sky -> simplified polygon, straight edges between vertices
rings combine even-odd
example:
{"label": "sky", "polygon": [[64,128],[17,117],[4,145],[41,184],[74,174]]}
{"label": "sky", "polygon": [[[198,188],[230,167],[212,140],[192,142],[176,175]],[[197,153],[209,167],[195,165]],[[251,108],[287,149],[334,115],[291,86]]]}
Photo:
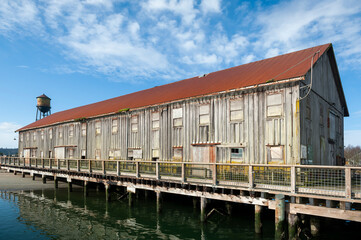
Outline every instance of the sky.
{"label": "sky", "polygon": [[0,0],[0,147],[17,147],[18,136],[15,130],[34,121],[36,116],[36,97],[44,93],[51,98],[52,113],[141,90],[270,57],[331,42],[333,45],[350,116],[345,119],[345,145],[361,145],[361,106],[360,102],[361,78],[361,0],[335,0],[243,1],[207,0],[143,0],[137,1],[111,0]]}

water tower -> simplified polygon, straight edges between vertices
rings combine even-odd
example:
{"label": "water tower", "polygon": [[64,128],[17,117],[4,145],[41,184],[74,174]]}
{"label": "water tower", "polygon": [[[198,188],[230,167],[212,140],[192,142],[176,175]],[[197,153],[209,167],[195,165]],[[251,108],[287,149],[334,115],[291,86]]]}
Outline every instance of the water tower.
{"label": "water tower", "polygon": [[50,108],[51,110],[50,101],[51,99],[44,94],[42,95],[37,97],[37,106],[36,121],[51,114]]}

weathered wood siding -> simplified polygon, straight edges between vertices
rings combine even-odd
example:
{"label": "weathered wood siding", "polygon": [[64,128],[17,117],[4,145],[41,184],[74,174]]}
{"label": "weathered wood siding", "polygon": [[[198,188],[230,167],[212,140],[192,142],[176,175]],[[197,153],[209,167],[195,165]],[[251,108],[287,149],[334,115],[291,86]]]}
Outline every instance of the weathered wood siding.
{"label": "weathered wood siding", "polygon": [[[307,152],[301,156],[302,160],[305,164],[330,165],[336,165],[336,158],[343,158],[344,135],[343,124],[344,112],[337,89],[328,54],[323,54],[316,64],[313,69],[313,73],[312,90],[307,97],[300,101],[301,139],[301,143]],[[300,87],[310,83],[311,73],[309,72],[306,76],[304,83],[300,83]],[[335,129],[332,130],[332,122],[330,122],[330,114],[336,114]],[[305,95],[305,90],[301,93],[301,97]],[[335,137],[330,135],[334,130]]]}
{"label": "weathered wood siding", "polygon": [[[178,102],[124,112],[103,117],[86,119],[86,136],[82,136],[82,122],[74,122],[55,125],[34,130],[20,132],[23,136],[23,141],[19,142],[19,152],[23,153],[24,149],[37,147],[36,156],[41,157],[40,152],[44,152],[44,157],[49,157],[49,151],[54,152],[55,147],[65,147],[65,156],[69,157],[70,149],[73,149],[73,158],[82,158],[82,150],[86,150],[86,158],[92,159],[96,158],[107,159],[112,158],[129,159],[133,154],[133,158],[168,160],[180,160],[180,156],[185,161],[195,161],[210,162],[215,155],[216,162],[270,163],[274,154],[279,154],[281,159],[276,163],[297,163],[299,156],[299,124],[297,100],[299,93],[299,84],[290,82],[285,84],[276,84],[248,90],[231,92],[210,96],[195,98]],[[276,94],[280,103],[275,106],[271,106],[272,94]],[[242,156],[236,159],[232,158],[231,148],[242,149],[235,155]],[[112,132],[113,121],[117,121],[117,132]],[[231,117],[231,101],[237,101],[233,103],[234,117]],[[35,132],[39,135],[34,142],[32,136]],[[40,138],[40,131],[44,131],[44,139]],[[26,141],[26,134],[30,133],[30,139]],[[96,133],[96,128],[100,125],[100,132]],[[73,136],[69,133],[73,125]],[[48,136],[52,128],[52,139]],[[157,123],[157,114],[159,114],[159,122]],[[115,151],[121,156],[115,156]]]}

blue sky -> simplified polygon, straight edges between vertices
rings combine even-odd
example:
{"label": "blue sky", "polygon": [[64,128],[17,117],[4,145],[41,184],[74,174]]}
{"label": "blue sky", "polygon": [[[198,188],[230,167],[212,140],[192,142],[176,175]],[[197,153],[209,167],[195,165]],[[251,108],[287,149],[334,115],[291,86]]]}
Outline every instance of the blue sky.
{"label": "blue sky", "polygon": [[131,1],[121,0],[0,0],[0,7],[0,147],[17,147],[15,130],[34,121],[36,112],[36,102],[35,97],[44,93],[52,99],[52,113],[63,110],[103,100],[136,91],[273,56],[326,43],[333,43],[340,74],[351,117],[345,118],[345,144],[361,145],[361,106],[360,102],[361,78],[361,1],[357,0],[301,0],[282,1],[158,0]]}

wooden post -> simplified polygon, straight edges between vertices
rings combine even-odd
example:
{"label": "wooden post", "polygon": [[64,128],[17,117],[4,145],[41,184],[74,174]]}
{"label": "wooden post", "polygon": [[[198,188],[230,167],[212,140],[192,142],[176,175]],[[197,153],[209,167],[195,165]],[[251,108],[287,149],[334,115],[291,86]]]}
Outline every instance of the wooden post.
{"label": "wooden post", "polygon": [[349,198],[350,200],[352,191],[351,186],[351,168],[347,167],[345,170],[345,196],[348,200]]}
{"label": "wooden post", "polygon": [[275,213],[275,239],[285,239],[285,226],[284,228],[285,222],[285,196],[281,194],[277,194],[275,197],[276,204]]}
{"label": "wooden post", "polygon": [[196,209],[197,209],[198,203],[198,198],[197,197],[193,197],[193,208]]}
{"label": "wooden post", "polygon": [[57,177],[54,177],[54,188],[57,189],[58,187],[58,181]]}
{"label": "wooden post", "polygon": [[106,183],[104,184],[105,186],[105,193],[106,201],[109,202],[110,200],[110,184]]}
{"label": "wooden post", "polygon": [[88,160],[88,170],[90,174],[92,171],[91,164],[91,160]]}
{"label": "wooden post", "polygon": [[14,175],[17,175],[17,173],[18,172],[14,171]]}
{"label": "wooden post", "polygon": [[213,177],[212,175],[213,179],[213,185],[216,186],[217,184],[217,167],[216,163],[213,163],[213,167],[212,165],[213,169]]}
{"label": "wooden post", "polygon": [[44,175],[42,175],[42,180],[43,184],[46,184],[46,176]]}
{"label": "wooden post", "polygon": [[200,210],[201,210],[200,214],[200,218],[201,222],[205,222],[206,220],[206,209],[207,199],[204,197],[200,197]]}
{"label": "wooden post", "polygon": [[72,182],[68,180],[68,193],[72,192]]}
{"label": "wooden post", "polygon": [[251,165],[249,165],[249,174],[248,178],[249,182],[249,188],[252,189],[253,189],[254,185],[253,174],[253,166]]}
{"label": "wooden post", "polygon": [[128,204],[130,208],[131,207],[133,206],[133,200],[134,196],[133,195],[135,194],[129,191],[128,192],[128,202],[129,200]]}
{"label": "wooden post", "polygon": [[[299,215],[295,214],[288,213],[288,236],[289,240],[294,240],[298,239],[297,235],[298,227],[298,216]],[[291,203],[296,203],[296,197],[291,197]]]}
{"label": "wooden post", "polygon": [[296,168],[297,167],[293,166],[291,168],[291,193],[295,193],[296,191]]}
{"label": "wooden post", "polygon": [[22,172],[22,177],[25,178],[25,172]]}
{"label": "wooden post", "polygon": [[42,169],[43,168],[45,168],[44,161],[43,157],[41,160]]}
{"label": "wooden post", "polygon": [[159,162],[157,160],[156,165],[156,179],[159,180],[160,178],[159,166]]}
{"label": "wooden post", "polygon": [[320,233],[320,220],[319,218],[315,216],[311,216],[310,219],[310,227],[311,233],[313,237],[318,237]]}
{"label": "wooden post", "polygon": [[121,162],[117,161],[117,165],[116,168],[117,166],[116,172],[117,170],[117,176],[120,176],[120,163]]}
{"label": "wooden post", "polygon": [[32,173],[32,180],[35,181],[35,175],[36,174]]}
{"label": "wooden post", "polygon": [[105,163],[104,159],[102,162],[102,170],[103,174],[106,174]]}
{"label": "wooden post", "polygon": [[139,176],[139,163],[137,160],[136,165],[136,178],[139,178],[140,174]]}
{"label": "wooden post", "polygon": [[262,206],[259,205],[255,205],[255,233],[257,234],[261,234],[262,232],[262,221],[261,216],[262,210]]}
{"label": "wooden post", "polygon": [[162,193],[158,191],[156,193],[156,205],[157,213],[161,213],[162,209]]}
{"label": "wooden post", "polygon": [[80,160],[78,158],[77,163],[77,172],[80,172]]}
{"label": "wooden post", "polygon": [[182,162],[181,169],[181,182],[184,183],[186,179],[185,178],[185,164],[186,163]]}
{"label": "wooden post", "polygon": [[84,197],[87,197],[88,195],[88,181],[84,181]]}

